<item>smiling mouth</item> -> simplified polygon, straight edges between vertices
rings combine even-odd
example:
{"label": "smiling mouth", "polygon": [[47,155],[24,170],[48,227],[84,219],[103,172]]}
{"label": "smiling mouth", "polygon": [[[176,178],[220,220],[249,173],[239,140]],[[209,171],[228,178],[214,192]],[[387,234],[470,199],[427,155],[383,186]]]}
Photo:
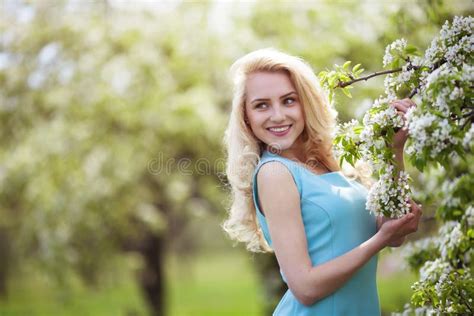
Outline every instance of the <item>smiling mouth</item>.
{"label": "smiling mouth", "polygon": [[287,135],[290,131],[292,124],[288,125],[269,127],[267,129],[271,134],[278,137],[282,137]]}
{"label": "smiling mouth", "polygon": [[290,125],[286,125],[275,127],[268,127],[267,130],[269,130],[271,132],[277,133],[281,133],[285,132],[290,129],[291,125],[290,123]]}

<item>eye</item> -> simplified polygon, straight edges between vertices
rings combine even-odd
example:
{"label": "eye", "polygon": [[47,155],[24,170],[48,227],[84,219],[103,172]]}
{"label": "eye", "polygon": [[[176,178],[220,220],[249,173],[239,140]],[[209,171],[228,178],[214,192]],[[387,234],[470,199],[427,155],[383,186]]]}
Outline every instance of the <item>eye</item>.
{"label": "eye", "polygon": [[259,103],[254,106],[255,109],[264,109],[268,107],[268,106],[267,104],[262,102],[263,103]]}
{"label": "eye", "polygon": [[290,98],[287,98],[283,101],[285,101],[285,104],[290,104],[290,105],[294,103],[296,100],[294,98],[288,97]]}

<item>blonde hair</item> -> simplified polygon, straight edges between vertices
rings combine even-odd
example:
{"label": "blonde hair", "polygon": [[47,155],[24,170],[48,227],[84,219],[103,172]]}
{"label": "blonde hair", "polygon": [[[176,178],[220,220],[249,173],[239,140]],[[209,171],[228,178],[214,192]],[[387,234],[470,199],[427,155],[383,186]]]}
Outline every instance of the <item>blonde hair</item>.
{"label": "blonde hair", "polygon": [[228,218],[223,222],[222,227],[232,239],[245,243],[248,250],[254,252],[271,252],[272,250],[265,240],[257,222],[256,213],[252,193],[252,177],[265,145],[260,140],[256,138],[251,129],[245,122],[245,103],[246,97],[245,86],[247,78],[250,74],[258,72],[278,72],[283,71],[287,73],[295,88],[303,108],[305,122],[302,138],[307,156],[306,163],[318,163],[330,171],[337,171],[341,169],[333,154],[332,144],[336,127],[337,113],[328,101],[327,97],[322,89],[316,76],[309,65],[299,57],[289,55],[272,48],[267,48],[254,51],[238,59],[230,68],[234,86],[232,108],[228,125],[225,134],[224,141],[227,153],[226,166],[226,173],[231,189],[232,199]]}

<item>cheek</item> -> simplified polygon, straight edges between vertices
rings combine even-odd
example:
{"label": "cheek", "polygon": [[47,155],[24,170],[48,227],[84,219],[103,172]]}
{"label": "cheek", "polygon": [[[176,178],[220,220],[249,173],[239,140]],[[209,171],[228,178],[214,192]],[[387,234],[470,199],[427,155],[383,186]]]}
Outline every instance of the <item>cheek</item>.
{"label": "cheek", "polygon": [[245,107],[244,114],[244,118],[249,122],[253,122],[254,120],[254,115],[253,110],[252,112],[249,108]]}
{"label": "cheek", "polygon": [[302,110],[301,107],[295,108],[295,111],[293,113],[293,117],[298,123],[303,124],[304,124],[304,115]]}
{"label": "cheek", "polygon": [[253,128],[257,128],[259,124],[261,124],[264,119],[262,115],[259,115],[259,113],[251,111],[249,111],[246,116],[248,121]]}

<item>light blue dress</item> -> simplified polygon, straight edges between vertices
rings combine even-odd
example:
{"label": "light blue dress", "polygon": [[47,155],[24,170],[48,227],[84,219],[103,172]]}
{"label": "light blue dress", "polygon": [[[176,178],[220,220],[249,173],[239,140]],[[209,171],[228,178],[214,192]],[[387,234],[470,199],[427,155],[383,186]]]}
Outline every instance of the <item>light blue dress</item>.
{"label": "light blue dress", "polygon": [[[346,253],[372,237],[376,232],[376,221],[375,216],[369,213],[365,207],[367,189],[356,181],[346,178],[340,171],[317,175],[299,163],[264,150],[260,161],[255,170],[253,180],[253,196],[259,223],[268,244],[272,247],[272,242],[265,217],[261,212],[258,206],[258,196],[256,176],[260,167],[267,162],[276,161],[283,163],[290,171],[296,184],[300,197],[301,212],[307,241],[309,255],[314,266],[324,263]],[[334,316],[339,315],[348,316],[352,315],[369,316],[380,315],[379,303],[376,282],[377,256],[374,256],[361,268],[341,287],[330,295],[318,301],[309,307],[301,304],[289,289],[284,295],[274,311],[273,316]],[[280,270],[283,279],[286,283],[284,273]]]}

